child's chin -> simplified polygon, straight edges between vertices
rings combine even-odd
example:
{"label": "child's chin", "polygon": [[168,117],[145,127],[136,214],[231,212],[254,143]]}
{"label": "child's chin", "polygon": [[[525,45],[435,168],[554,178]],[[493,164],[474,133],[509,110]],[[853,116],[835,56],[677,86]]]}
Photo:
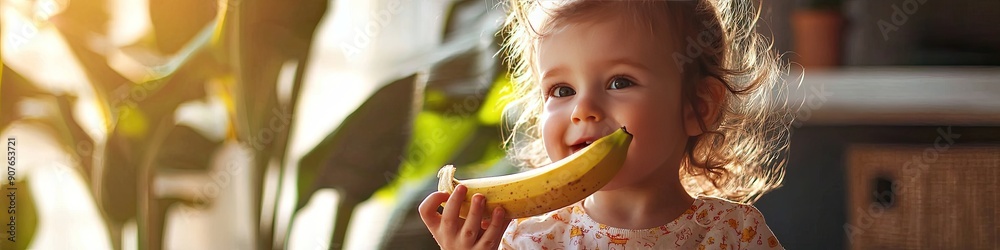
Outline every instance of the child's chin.
{"label": "child's chin", "polygon": [[623,182],[620,178],[616,177],[617,178],[612,179],[609,183],[602,187],[599,191],[613,191],[618,189],[622,187]]}

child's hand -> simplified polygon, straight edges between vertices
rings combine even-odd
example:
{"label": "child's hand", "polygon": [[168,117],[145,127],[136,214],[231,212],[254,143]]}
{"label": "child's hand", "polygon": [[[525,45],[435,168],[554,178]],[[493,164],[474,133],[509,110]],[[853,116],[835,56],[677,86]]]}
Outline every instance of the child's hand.
{"label": "child's hand", "polygon": [[[492,221],[482,221],[485,208],[485,197],[479,193],[473,196],[469,213],[464,220],[459,217],[460,208],[466,196],[467,188],[459,184],[451,195],[441,192],[432,193],[421,203],[418,210],[421,218],[442,249],[498,249],[502,235],[510,220],[504,219],[504,210],[498,207],[492,212]],[[442,214],[438,214],[437,209],[444,200],[448,200]]]}

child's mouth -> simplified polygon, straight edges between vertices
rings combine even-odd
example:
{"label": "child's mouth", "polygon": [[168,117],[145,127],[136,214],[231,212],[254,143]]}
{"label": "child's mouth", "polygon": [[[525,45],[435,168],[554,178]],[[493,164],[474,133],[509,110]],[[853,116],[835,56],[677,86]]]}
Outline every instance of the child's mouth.
{"label": "child's mouth", "polygon": [[571,151],[571,154],[579,151],[593,143],[592,141],[587,141],[589,142],[585,142],[573,145],[570,147]]}

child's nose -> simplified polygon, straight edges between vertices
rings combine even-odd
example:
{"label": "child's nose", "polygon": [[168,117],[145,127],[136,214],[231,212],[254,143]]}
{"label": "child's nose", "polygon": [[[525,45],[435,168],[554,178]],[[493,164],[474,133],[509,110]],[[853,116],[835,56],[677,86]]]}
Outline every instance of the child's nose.
{"label": "child's nose", "polygon": [[577,123],[584,121],[597,122],[603,120],[605,115],[603,110],[598,100],[594,98],[580,95],[576,105],[571,116],[572,122]]}

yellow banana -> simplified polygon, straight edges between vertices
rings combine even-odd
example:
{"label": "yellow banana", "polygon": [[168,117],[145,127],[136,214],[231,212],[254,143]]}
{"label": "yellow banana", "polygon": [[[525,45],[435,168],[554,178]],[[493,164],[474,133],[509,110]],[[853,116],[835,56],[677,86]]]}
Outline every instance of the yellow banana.
{"label": "yellow banana", "polygon": [[463,219],[468,214],[473,194],[480,193],[486,197],[486,208],[484,215],[487,219],[495,207],[501,206],[506,210],[505,218],[510,219],[528,217],[538,215],[570,205],[583,199],[597,191],[610,181],[617,173],[624,163],[632,137],[623,127],[617,131],[596,141],[585,148],[563,159],[542,167],[510,175],[462,180],[454,179],[455,168],[451,165],[444,166],[438,173],[439,182],[437,190],[451,193],[458,184],[464,185],[469,189],[459,214]]}

